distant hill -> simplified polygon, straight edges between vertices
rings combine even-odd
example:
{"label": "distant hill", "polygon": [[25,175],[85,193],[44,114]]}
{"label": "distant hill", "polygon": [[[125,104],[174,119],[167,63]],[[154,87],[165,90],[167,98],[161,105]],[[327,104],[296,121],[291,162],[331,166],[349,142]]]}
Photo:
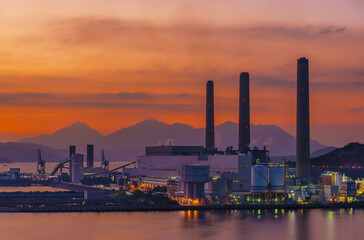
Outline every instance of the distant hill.
{"label": "distant hill", "polygon": [[68,152],[65,150],[57,150],[51,147],[37,144],[29,143],[19,143],[10,142],[6,143],[0,143],[0,162],[7,162],[5,163],[14,162],[36,162],[38,158],[38,153],[37,149],[41,149],[42,153],[42,158],[48,162],[58,162],[65,159],[68,155]]}
{"label": "distant hill", "polygon": [[[126,128],[121,129],[104,137],[99,133],[83,123],[76,123],[69,126],[56,132],[52,135],[43,135],[36,137],[19,140],[19,142],[32,142],[58,148],[68,149],[69,145],[77,145],[77,152],[85,154],[87,143],[95,144],[95,161],[99,160],[100,150],[104,148],[107,159],[113,161],[129,161],[134,160],[136,156],[144,154],[145,150],[145,146],[170,145],[204,145],[204,129],[197,129],[185,124],[178,123],[170,124],[151,119],[148,119]],[[251,125],[251,147],[256,146],[260,148],[266,146],[269,151],[271,156],[284,156],[295,155],[295,147],[296,141],[294,137],[275,125]],[[231,122],[226,122],[215,127],[216,146],[222,151],[228,146],[233,146],[236,150],[238,143],[238,124]],[[327,147],[311,139],[311,152]]]}
{"label": "distant hill", "polygon": [[67,149],[69,145],[78,145],[88,141],[92,141],[95,139],[103,137],[100,133],[93,129],[91,127],[84,123],[79,122],[75,122],[69,126],[61,129],[55,132],[51,135],[42,135],[34,137],[24,138],[16,142],[24,142],[45,145],[60,149],[61,148]]}
{"label": "distant hill", "polygon": [[333,151],[337,149],[337,147],[325,147],[325,148],[317,150],[317,151],[311,153],[311,158],[316,158],[324,155]]}
{"label": "distant hill", "polygon": [[336,149],[324,155],[311,159],[311,164],[315,166],[343,167],[344,168],[360,167],[364,167],[364,144],[359,143],[355,142],[347,145],[341,148]]}
{"label": "distant hill", "polygon": [[11,163],[14,162],[4,157],[0,157],[0,163]]}
{"label": "distant hill", "polygon": [[[291,155],[287,156],[272,156],[270,157],[271,161],[276,163],[280,163],[283,161],[296,161],[296,156],[294,155]],[[311,153],[310,157],[313,158],[321,156],[326,154],[338,148],[334,147],[325,147],[323,148],[318,150]]]}

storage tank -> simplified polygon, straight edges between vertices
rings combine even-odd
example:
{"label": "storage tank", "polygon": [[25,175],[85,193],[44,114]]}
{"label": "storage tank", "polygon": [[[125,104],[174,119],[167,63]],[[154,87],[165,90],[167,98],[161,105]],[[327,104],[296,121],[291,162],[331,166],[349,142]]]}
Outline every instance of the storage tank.
{"label": "storage tank", "polygon": [[254,192],[267,192],[268,190],[268,167],[264,165],[256,165],[251,167],[251,178],[252,186],[251,191]]}
{"label": "storage tank", "polygon": [[284,192],[284,167],[282,166],[270,166],[269,169],[269,177],[270,191],[273,192]]}

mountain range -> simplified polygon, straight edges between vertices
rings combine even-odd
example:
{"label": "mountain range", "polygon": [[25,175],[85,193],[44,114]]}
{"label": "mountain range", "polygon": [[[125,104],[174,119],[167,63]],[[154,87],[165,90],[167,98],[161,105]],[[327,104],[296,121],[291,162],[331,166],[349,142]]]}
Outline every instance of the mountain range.
{"label": "mountain range", "polygon": [[[204,145],[204,129],[195,128],[189,125],[180,123],[168,124],[152,119],[148,119],[126,128],[121,129],[108,135],[104,136],[84,123],[78,122],[57,131],[53,134],[49,135],[42,135],[34,137],[21,139],[17,143],[28,143],[44,145],[57,149],[68,149],[68,145],[76,145],[78,153],[85,153],[87,144],[95,144],[95,161],[99,160],[99,153],[101,149],[105,150],[106,158],[111,161],[129,161],[134,160],[136,156],[144,154],[145,150],[145,146],[170,145]],[[277,126],[273,125],[255,125],[251,124],[251,147],[256,146],[260,148],[266,146],[269,151],[271,156],[286,156],[295,155],[295,146],[296,142],[295,137],[286,132]],[[226,122],[215,127],[215,131],[216,147],[223,150],[230,145],[237,149],[238,129],[238,124],[231,122]],[[314,140],[311,140],[311,153],[327,147]],[[66,152],[65,157],[68,157]]]}

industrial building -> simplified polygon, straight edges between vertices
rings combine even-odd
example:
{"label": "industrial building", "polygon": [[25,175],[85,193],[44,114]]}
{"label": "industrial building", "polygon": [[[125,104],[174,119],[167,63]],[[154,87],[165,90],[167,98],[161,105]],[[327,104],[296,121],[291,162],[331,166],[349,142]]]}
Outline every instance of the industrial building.
{"label": "industrial building", "polygon": [[83,178],[83,171],[82,173],[84,161],[84,156],[81,154],[75,154],[72,159],[71,161],[72,163],[72,176],[71,174],[72,183],[80,183]]}
{"label": "industrial building", "polygon": [[88,166],[84,167],[84,155],[80,154],[76,154],[76,147],[74,146],[70,146],[69,150],[70,160],[70,165],[69,172],[71,179],[72,183],[80,183],[83,178],[85,177],[98,176],[105,177],[109,177],[109,172],[107,169],[100,167],[91,167],[89,166],[94,166],[94,152],[93,154],[94,145],[87,145],[87,165]]}
{"label": "industrial building", "polygon": [[182,165],[181,168],[181,181],[183,182],[184,186],[184,194],[185,198],[194,199],[204,199],[205,197],[205,186],[203,185],[209,181],[210,167],[209,165],[200,165],[194,164],[192,165]]}

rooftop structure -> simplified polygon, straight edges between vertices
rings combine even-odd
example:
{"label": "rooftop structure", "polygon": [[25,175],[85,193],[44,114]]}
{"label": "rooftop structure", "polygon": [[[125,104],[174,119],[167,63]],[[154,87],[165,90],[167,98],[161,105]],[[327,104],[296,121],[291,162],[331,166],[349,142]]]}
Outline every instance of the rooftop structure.
{"label": "rooftop structure", "polygon": [[204,150],[203,146],[154,146],[150,147],[146,147],[146,156],[176,156],[180,155],[184,156],[195,155],[200,155]]}

